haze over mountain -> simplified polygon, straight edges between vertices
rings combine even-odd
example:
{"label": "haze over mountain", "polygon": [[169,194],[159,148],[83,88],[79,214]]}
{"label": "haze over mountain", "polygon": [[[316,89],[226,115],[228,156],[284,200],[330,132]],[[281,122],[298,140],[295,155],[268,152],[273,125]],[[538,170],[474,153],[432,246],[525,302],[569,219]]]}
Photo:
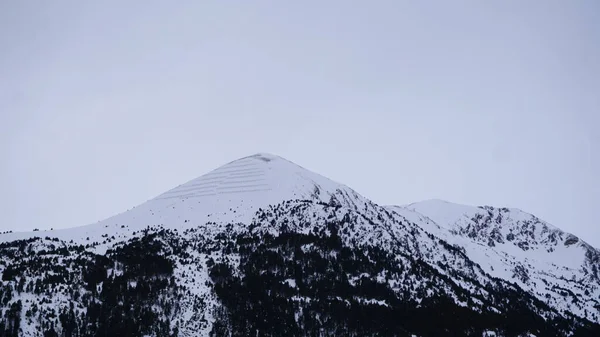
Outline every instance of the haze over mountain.
{"label": "haze over mountain", "polygon": [[592,336],[600,331],[600,251],[576,236],[563,231],[522,210],[486,206],[474,207],[433,200],[398,206],[379,206],[350,188],[274,155],[262,153],[232,161],[198,178],[178,186],[137,207],[94,224],[68,229],[0,234],[0,274],[0,305],[4,308],[0,328],[1,336],[35,336],[41,333],[51,336],[100,336],[118,333],[134,336],[284,335],[379,335],[558,336]]}

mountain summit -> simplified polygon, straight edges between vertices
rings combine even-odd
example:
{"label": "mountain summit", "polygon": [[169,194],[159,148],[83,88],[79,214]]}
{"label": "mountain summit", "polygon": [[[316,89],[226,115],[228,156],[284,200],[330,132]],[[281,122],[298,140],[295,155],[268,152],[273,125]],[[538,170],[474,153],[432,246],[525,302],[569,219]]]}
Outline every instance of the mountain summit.
{"label": "mountain summit", "polygon": [[[172,229],[184,229],[208,222],[250,222],[258,209],[267,207],[288,200],[310,200],[318,202],[330,202],[332,198],[336,201],[347,205],[359,203],[363,204],[366,200],[350,188],[301,167],[281,157],[265,153],[259,153],[232,161],[210,172],[176,187],[130,210],[94,224],[81,227],[50,231],[52,236],[65,240],[74,240],[78,242],[95,241],[107,236],[124,239],[129,237],[129,233],[151,226],[159,226]],[[19,232],[5,234],[0,241],[28,238],[41,233]],[[106,245],[100,245],[96,248],[106,248]]]}
{"label": "mountain summit", "polygon": [[[327,202],[335,195],[345,195],[348,202],[357,201],[362,198],[349,188],[310,171],[280,157],[269,154],[261,153],[239,159],[222,166],[200,177],[168,191],[148,202],[148,206],[157,209],[164,209],[165,204],[169,206],[176,202],[188,202],[198,205],[189,207],[189,212],[184,213],[196,218],[213,215],[224,221],[250,221],[258,208],[265,207],[286,200],[300,199]],[[181,212],[176,212],[178,216],[182,216]]]}
{"label": "mountain summit", "polygon": [[0,336],[250,336],[600,336],[600,252],[580,239],[524,211],[486,206],[474,207],[434,200],[402,206],[380,206],[348,188],[275,155],[258,154],[238,159],[164,193],[135,208],[95,224],[70,229],[0,234]]}

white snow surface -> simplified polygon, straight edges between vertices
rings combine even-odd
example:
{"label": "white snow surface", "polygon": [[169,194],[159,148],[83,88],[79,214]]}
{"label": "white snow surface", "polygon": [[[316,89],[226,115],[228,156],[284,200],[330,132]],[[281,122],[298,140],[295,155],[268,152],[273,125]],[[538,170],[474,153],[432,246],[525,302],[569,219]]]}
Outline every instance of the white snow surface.
{"label": "white snow surface", "polygon": [[[0,235],[0,242],[27,238],[35,236],[48,236],[83,244],[96,241],[101,242],[114,235],[117,241],[129,238],[132,232],[141,230],[149,226],[161,226],[165,228],[183,230],[205,224],[206,222],[233,223],[250,223],[255,213],[259,209],[288,200],[305,199],[326,202],[335,194],[338,202],[348,205],[357,203],[362,204],[367,200],[349,188],[301,167],[276,155],[260,153],[230,162],[208,173],[170,190],[130,210],[94,224],[80,227],[49,231],[8,233]],[[97,248],[100,252],[108,246],[100,244]]]}
{"label": "white snow surface", "polygon": [[403,216],[428,232],[453,244],[464,248],[467,256],[492,276],[514,282],[546,303],[562,311],[566,310],[595,321],[599,320],[597,307],[600,302],[600,282],[592,271],[600,269],[599,263],[590,260],[589,256],[598,255],[599,251],[580,239],[555,227],[532,215],[517,209],[469,206],[456,204],[441,200],[430,200],[402,206],[386,206],[387,209]]}
{"label": "white snow surface", "polygon": [[[588,256],[600,256],[600,252],[581,240],[529,214],[517,209],[465,206],[438,200],[431,200],[403,206],[385,206],[386,210],[442,240],[464,248],[465,254],[488,274],[517,284],[550,305],[560,310],[568,310],[576,314],[598,322],[599,311],[594,307],[600,304],[600,283],[592,271],[600,265]],[[337,204],[349,209],[367,212],[367,205],[373,219],[377,218],[380,207],[360,195],[350,188],[319,175],[275,155],[261,153],[233,161],[202,176],[172,189],[128,211],[91,225],[59,230],[0,234],[0,242],[35,237],[53,237],[82,244],[97,242],[96,251],[101,253],[116,242],[127,240],[149,226],[155,226],[182,231],[193,228],[201,228],[203,234],[222,231],[228,223],[248,225],[253,222],[257,211],[288,200],[308,200]],[[205,266],[199,266],[199,271],[181,267],[176,270],[177,275],[185,273],[194,293],[207,294],[204,283],[207,278]],[[393,240],[382,241],[392,244],[401,238],[404,229],[381,226],[362,233],[362,240],[380,240],[394,234]],[[421,243],[410,242],[416,254],[422,249],[434,247],[434,241],[425,238]],[[421,257],[433,265],[444,257],[434,255]],[[183,319],[190,320],[197,315],[190,306]],[[207,257],[197,256],[203,260]]]}

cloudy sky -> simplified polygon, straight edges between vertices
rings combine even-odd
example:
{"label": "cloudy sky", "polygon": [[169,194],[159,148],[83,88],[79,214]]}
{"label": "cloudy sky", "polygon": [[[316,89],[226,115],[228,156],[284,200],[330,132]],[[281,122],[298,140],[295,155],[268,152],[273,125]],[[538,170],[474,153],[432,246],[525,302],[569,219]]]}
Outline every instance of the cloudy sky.
{"label": "cloudy sky", "polygon": [[600,196],[600,7],[597,1],[368,1],[241,1],[11,1],[0,3],[0,230],[72,227],[95,222],[127,209],[232,160],[258,152],[272,152],[351,187],[380,204],[402,204],[434,198],[475,205],[484,204],[522,208],[600,247],[600,222],[597,215]]}

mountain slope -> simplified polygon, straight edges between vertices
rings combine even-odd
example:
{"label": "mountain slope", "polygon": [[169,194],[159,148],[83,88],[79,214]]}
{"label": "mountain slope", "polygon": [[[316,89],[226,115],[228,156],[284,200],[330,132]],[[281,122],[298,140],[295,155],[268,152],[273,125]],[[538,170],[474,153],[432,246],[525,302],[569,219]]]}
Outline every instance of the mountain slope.
{"label": "mountain slope", "polygon": [[[310,335],[389,336],[491,335],[514,336],[527,333],[539,336],[593,335],[600,332],[598,321],[598,251],[532,216],[516,210],[468,207],[437,201],[401,206],[381,207],[348,188],[274,155],[259,154],[234,161],[205,175],[177,187],[133,209],[95,224],[66,230],[0,234],[0,308],[4,308],[0,328],[0,336],[24,335],[103,336],[126,332],[132,336]],[[572,258],[555,261],[568,252]]]}
{"label": "mountain slope", "polygon": [[[35,233],[27,232],[8,233],[0,236],[0,240],[5,241],[30,238],[35,235],[50,235],[59,239],[84,244],[92,242],[100,242],[96,247],[100,250],[105,249],[109,246],[101,242],[109,243],[130,238],[133,232],[151,226],[159,226],[171,229],[187,229],[210,221],[217,222],[249,222],[259,208],[287,200],[304,199],[327,202],[335,195],[338,201],[346,205],[363,204],[366,200],[351,189],[312,172],[282,158],[274,155],[261,153],[235,160],[199,177],[172,189],[128,211],[91,225],[73,228]],[[106,240],[115,236],[114,240]]]}
{"label": "mountain slope", "polygon": [[410,217],[420,226],[428,229],[431,233],[465,249],[469,258],[480,265],[490,275],[514,282],[546,303],[561,310],[566,310],[595,321],[599,321],[600,295],[600,251],[573,235],[565,232],[532,215],[517,209],[464,206],[438,200],[431,200],[401,207],[393,206],[387,208]]}

